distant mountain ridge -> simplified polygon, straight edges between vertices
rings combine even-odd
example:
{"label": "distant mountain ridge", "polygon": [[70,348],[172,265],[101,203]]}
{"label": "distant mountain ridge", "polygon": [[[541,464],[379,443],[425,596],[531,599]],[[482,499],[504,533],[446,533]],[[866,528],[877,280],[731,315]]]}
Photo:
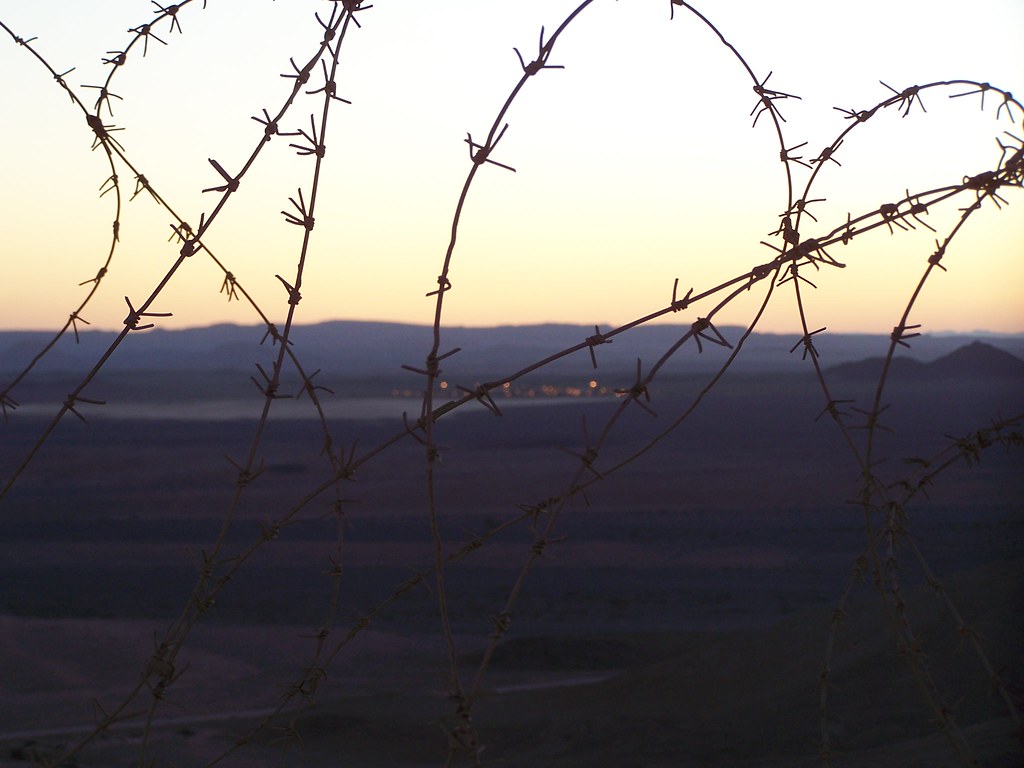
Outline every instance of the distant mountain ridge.
{"label": "distant mountain ridge", "polygon": [[[1024,378],[1024,359],[989,344],[976,340],[930,362],[922,362],[913,358],[899,357],[894,358],[890,367],[889,376],[896,380],[950,379],[976,377],[1003,378]],[[882,372],[884,357],[873,357],[867,359],[838,365],[828,369],[829,373],[850,379],[863,380],[867,379],[876,380]]]}
{"label": "distant mountain ridge", "polygon": [[[384,322],[334,321],[294,327],[292,337],[295,351],[306,368],[345,377],[402,375],[402,364],[420,367],[433,339],[429,326]],[[263,326],[220,325],[182,330],[156,329],[130,335],[111,358],[106,369],[149,371],[252,371],[256,362],[264,365],[275,352]],[[505,376],[573,345],[582,344],[595,333],[594,326],[559,324],[485,327],[450,327],[443,330],[441,353],[460,347],[461,351],[445,360],[442,367],[453,375],[492,378]],[[644,325],[593,348],[601,371],[631,371],[638,360],[650,365],[689,330],[689,325]],[[739,372],[800,372],[808,369],[799,335],[753,333],[732,367]],[[824,366],[852,375],[888,350],[889,338],[885,335],[825,333],[815,336],[815,347]],[[38,366],[39,374],[84,372],[96,362],[116,335],[112,332],[80,331],[78,344],[73,334],[66,335]],[[910,371],[914,363],[932,365],[978,338],[977,334],[922,336],[913,340],[911,349],[899,349],[895,364]],[[0,331],[0,372],[17,373],[53,337],[51,332]],[[703,341],[703,353],[690,341],[679,350],[663,371],[664,376],[704,373],[718,369],[731,350]],[[1024,353],[1024,335],[990,336],[982,346],[1020,360]],[[590,353],[585,348],[545,369],[556,375],[591,368]],[[944,363],[954,371],[963,366],[996,364],[961,356]],[[718,329],[731,344],[737,343],[744,329],[724,326]],[[992,355],[976,350],[965,355]]]}

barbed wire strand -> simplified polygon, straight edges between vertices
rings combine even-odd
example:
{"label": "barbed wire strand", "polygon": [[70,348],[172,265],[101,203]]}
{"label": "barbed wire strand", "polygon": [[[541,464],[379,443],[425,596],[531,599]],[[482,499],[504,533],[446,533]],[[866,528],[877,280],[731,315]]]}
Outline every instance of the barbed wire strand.
{"label": "barbed wire strand", "polygon": [[[428,510],[431,518],[434,564],[404,582],[376,609],[357,621],[346,637],[324,654],[329,629],[315,634],[317,646],[299,681],[290,686],[286,701],[300,698],[311,704],[317,683],[326,674],[327,665],[345,645],[364,629],[379,610],[412,590],[431,574],[437,579],[439,606],[449,659],[452,698],[455,700],[455,729],[449,732],[448,765],[462,753],[479,764],[480,745],[471,718],[472,701],[481,685],[493,649],[507,629],[513,607],[527,574],[552,540],[558,515],[566,503],[609,474],[628,465],[682,423],[720,379],[754,329],[777,284],[792,282],[803,336],[793,350],[802,345],[826,397],[826,409],[837,423],[863,474],[862,502],[866,519],[868,550],[879,589],[887,569],[894,608],[897,637],[911,659],[911,668],[915,671],[916,641],[900,605],[902,603],[895,568],[896,550],[903,543],[910,545],[930,583],[938,584],[912,537],[905,530],[902,509],[910,496],[899,502],[887,501],[881,479],[872,474],[875,435],[884,406],[880,404],[895,347],[916,334],[908,334],[910,310],[932,269],[938,264],[950,242],[983,199],[1002,200],[997,194],[1004,186],[1021,186],[1021,149],[999,144],[1004,149],[997,169],[964,178],[962,183],[910,195],[897,203],[886,203],[833,229],[821,239],[799,239],[803,213],[810,202],[810,189],[825,161],[830,161],[852,128],[870,119],[878,110],[894,105],[905,117],[916,100],[923,110],[920,92],[936,86],[966,85],[978,89],[953,95],[952,98],[981,93],[984,110],[984,94],[995,91],[1004,98],[997,110],[997,120],[1004,108],[1012,121],[1012,107],[1021,105],[1008,93],[987,84],[966,80],[943,81],[897,91],[884,83],[895,94],[869,111],[847,111],[854,123],[809,164],[812,169],[802,197],[794,203],[791,163],[806,164],[790,153],[798,147],[787,149],[780,121],[784,121],[773,102],[785,98],[799,98],[764,86],[769,78],[758,79],[739,53],[709,21],[686,3],[673,0],[672,5],[686,6],[718,35],[722,42],[735,54],[755,83],[754,89],[760,99],[752,114],[755,126],[761,114],[768,112],[779,138],[780,157],[787,173],[787,211],[776,234],[783,236],[782,246],[773,260],[693,297],[692,288],[680,301],[674,291],[671,305],[604,334],[596,327],[594,336],[499,380],[466,391],[464,396],[435,407],[432,391],[440,373],[439,362],[459,350],[440,354],[443,293],[451,289],[450,266],[458,233],[461,212],[477,168],[486,163],[515,170],[488,157],[505,132],[504,116],[527,79],[542,69],[559,67],[547,63],[555,38],[590,2],[581,3],[545,44],[542,30],[538,58],[527,66],[517,49],[524,74],[500,111],[482,145],[467,137],[472,164],[453,218],[453,230],[435,294],[434,344],[428,354],[425,372],[427,382],[419,419],[358,457],[354,447],[346,459],[343,452],[335,458],[330,434],[327,430],[324,445],[332,468],[330,477],[309,492],[277,521],[264,528],[264,535],[237,556],[219,559],[205,554],[200,584],[206,584],[205,598],[197,587],[190,600],[197,604],[196,611],[188,606],[181,616],[188,616],[190,629],[208,607],[203,605],[230,581],[230,576],[264,544],[276,538],[276,532],[289,525],[304,508],[331,487],[336,490],[335,511],[339,514],[338,560],[340,563],[341,527],[339,482],[350,477],[357,467],[409,436],[420,440],[426,448]],[[503,523],[459,546],[446,555],[441,545],[439,511],[435,496],[435,464],[440,450],[433,433],[433,424],[445,415],[472,401],[495,407],[489,393],[555,361],[586,350],[596,368],[595,348],[613,337],[671,312],[677,312],[725,290],[726,294],[712,310],[691,325],[690,329],[644,374],[639,360],[634,384],[617,392],[624,398],[593,443],[584,424],[584,449],[577,456],[581,460],[559,496],[549,498],[536,505],[529,505]],[[801,298],[801,282],[807,281],[798,273],[802,266],[842,266],[823,249],[840,241],[844,246],[857,236],[884,226],[892,233],[893,225],[913,227],[907,216],[923,224],[917,214],[927,213],[929,207],[973,190],[978,197],[937,249],[895,330],[870,411],[866,412],[867,447],[863,455],[853,441],[843,414],[837,410],[840,402],[834,399],[818,361],[812,337],[821,331],[811,331]],[[506,529],[530,522],[535,534],[519,578],[514,583],[505,604],[507,608],[496,617],[496,628],[468,696],[460,683],[455,644],[448,617],[447,594],[442,574],[447,566],[460,562]],[[595,467],[602,446],[630,405],[652,412],[646,403],[650,396],[649,386],[662,366],[685,342],[693,340],[700,352],[701,340],[733,348],[728,359],[673,424],[632,456],[608,468]],[[237,288],[244,293],[267,327],[268,335],[281,346],[270,375],[263,373],[264,409],[253,445],[244,466],[239,466],[238,493],[254,479],[257,446],[273,400],[276,398],[285,355],[291,359],[303,382],[303,390],[309,392],[326,430],[326,419],[314,392],[318,387],[306,376],[288,342],[295,307],[301,297],[299,292],[307,244],[313,227],[313,207],[324,145],[327,107],[332,99],[341,100],[335,93],[334,72],[337,66],[340,39],[331,50],[327,24],[324,45],[308,69],[296,69],[296,79],[306,77],[318,59],[323,66],[325,85],[313,93],[324,92],[325,104],[319,132],[313,123],[309,133],[300,133],[309,144],[293,145],[302,154],[315,155],[317,167],[309,207],[299,189],[298,201],[291,199],[297,213],[285,212],[286,220],[306,229],[294,285],[279,277],[289,296],[289,312],[283,335],[237,284],[236,278],[214,257],[225,276],[224,288],[230,301]],[[179,216],[176,231],[183,243],[182,255],[150,296],[137,311],[129,300],[125,329],[67,400],[52,426],[28,453],[25,462],[0,493],[1,499],[67,410],[80,416],[75,407],[78,402],[99,403],[81,393],[131,330],[144,330],[143,319],[163,315],[149,310],[160,292],[186,257],[206,249],[200,240],[255,159],[255,153],[239,174],[233,176],[213,159],[209,161],[225,183],[207,190],[223,194],[209,218],[193,233]],[[75,751],[61,758],[66,761],[106,728],[139,716],[126,710],[142,690],[149,688],[153,694],[148,716],[151,722],[156,703],[181,673],[174,670],[174,662],[187,634],[177,638],[170,631],[158,647],[139,685],[122,703],[108,713],[101,709],[100,725]],[[733,347],[714,327],[710,320],[737,297],[770,276],[765,297],[753,320]],[[970,758],[926,668],[918,668],[919,686],[934,707],[944,730],[968,765]],[[117,211],[111,257],[120,220],[120,190],[115,173],[115,157],[134,171],[123,151],[108,132],[117,129],[90,120],[98,146],[103,146],[112,168],[111,188],[117,190]],[[100,87],[96,118],[104,104],[112,114],[110,98],[121,98],[108,91],[113,75],[125,63],[123,58],[115,64],[104,85]],[[874,533],[873,512],[882,511],[885,523],[881,531],[887,546],[886,565],[880,565],[881,556]],[[191,0],[166,8],[159,6],[160,19],[171,19],[171,31],[181,30],[176,11]],[[826,716],[825,679],[821,685],[822,753],[829,749]],[[331,606],[323,626],[329,628],[340,594],[340,566],[335,574]],[[129,31],[138,32],[130,45],[148,45],[149,36],[161,41],[146,24]],[[89,115],[61,78],[27,43],[4,27],[16,42],[29,48]],[[989,676],[998,680],[976,637],[970,636]],[[824,670],[828,671],[838,621],[830,631]],[[967,627],[945,591],[941,593],[959,627]],[[341,18],[355,20],[351,15],[361,4],[345,2]],[[1016,722],[1020,722],[1015,707],[1004,685],[1001,692]],[[148,181],[136,172],[140,185],[169,210],[149,186]],[[1020,442],[1019,434],[988,441],[989,444]],[[321,57],[326,49],[333,56],[330,73]],[[17,405],[8,396],[13,384],[4,391],[4,413],[8,405]],[[947,463],[962,459],[969,452],[961,444],[959,454]],[[56,339],[30,365],[28,371],[56,343]],[[75,312],[62,334],[70,327],[77,331]],[[214,580],[214,568],[222,566],[228,568]],[[144,760],[147,752],[148,724],[142,750]],[[267,130],[276,125],[265,112]],[[224,536],[219,537],[214,552],[219,554]],[[935,473],[925,475],[918,482],[930,482]],[[102,274],[97,277],[89,296],[97,289]],[[258,730],[273,721],[268,717]],[[27,370],[13,383],[16,384],[27,374]],[[891,607],[883,590],[883,599]],[[547,519],[539,525],[542,514]]]}

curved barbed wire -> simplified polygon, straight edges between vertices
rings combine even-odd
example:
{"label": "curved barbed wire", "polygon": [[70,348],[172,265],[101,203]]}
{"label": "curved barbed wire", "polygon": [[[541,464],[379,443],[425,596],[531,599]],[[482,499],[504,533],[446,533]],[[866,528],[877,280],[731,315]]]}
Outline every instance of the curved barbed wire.
{"label": "curved barbed wire", "polygon": [[[529,573],[553,539],[560,511],[569,500],[586,494],[586,489],[602,481],[605,477],[631,465],[687,419],[727,372],[779,287],[791,284],[803,334],[794,349],[802,347],[804,357],[811,360],[826,400],[825,410],[837,424],[863,476],[862,500],[868,544],[865,555],[893,622],[898,643],[910,648],[914,642],[913,630],[894,600],[902,600],[893,564],[897,547],[905,542],[921,555],[899,519],[900,507],[910,499],[893,500],[881,478],[875,476],[875,437],[880,426],[883,394],[893,353],[915,334],[909,320],[914,303],[928,276],[936,269],[945,269],[941,263],[949,246],[971,215],[984,201],[1007,202],[998,193],[1021,185],[1021,148],[1013,144],[1004,145],[997,166],[962,178],[959,182],[911,194],[910,190],[902,200],[883,204],[854,218],[849,213],[845,222],[822,228],[816,238],[801,237],[804,214],[818,222],[806,207],[814,202],[812,187],[822,168],[829,162],[839,163],[834,156],[854,128],[874,117],[879,111],[893,106],[896,113],[906,117],[915,101],[924,110],[921,92],[940,87],[965,87],[977,89],[951,95],[953,99],[980,92],[983,110],[985,93],[996,93],[1002,98],[995,114],[998,120],[1004,111],[1012,122],[1013,108],[1022,109],[1012,95],[988,84],[964,80],[943,81],[897,91],[886,85],[894,94],[870,110],[849,110],[847,116],[854,122],[808,163],[793,153],[804,145],[786,146],[782,124],[784,120],[775,102],[796,96],[766,87],[772,72],[761,79],[712,23],[687,3],[673,0],[670,7],[682,6],[701,19],[735,55],[751,77],[757,101],[751,114],[755,129],[762,115],[767,114],[777,134],[780,156],[786,173],[787,199],[782,221],[775,235],[782,237],[781,248],[766,242],[777,253],[770,261],[758,262],[744,273],[694,294],[693,287],[680,299],[674,285],[670,304],[605,333],[596,326],[594,335],[501,378],[469,389],[463,388],[463,396],[438,405],[434,404],[435,386],[439,379],[441,362],[459,350],[442,351],[444,293],[452,289],[451,269],[463,207],[477,170],[487,165],[511,172],[513,167],[490,157],[508,128],[504,118],[524,84],[539,72],[564,66],[548,63],[554,43],[571,21],[593,1],[581,2],[546,41],[542,28],[537,58],[527,64],[519,50],[515,50],[523,73],[481,143],[468,134],[466,138],[471,166],[453,215],[451,239],[437,280],[437,289],[427,294],[435,296],[433,342],[422,369],[408,367],[423,376],[426,383],[418,419],[406,423],[390,437],[359,454],[354,447],[347,455],[342,450],[335,456],[330,432],[325,430],[325,447],[331,469],[315,486],[306,490],[293,506],[264,525],[261,537],[233,554],[221,554],[237,501],[259,474],[256,452],[273,402],[279,398],[280,377],[285,357],[290,357],[303,382],[303,392],[307,392],[327,425],[317,398],[312,375],[307,376],[294,355],[290,336],[295,310],[301,298],[302,273],[309,239],[315,223],[314,209],[320,164],[324,157],[328,107],[332,101],[345,101],[338,97],[334,78],[341,39],[331,44],[340,24],[357,23],[353,13],[369,7],[345,0],[340,8],[333,4],[330,22],[320,22],[325,32],[319,53],[303,68],[293,64],[296,90],[307,84],[319,60],[323,72],[323,86],[307,93],[322,93],[324,102],[320,125],[311,118],[309,130],[304,127],[292,134],[279,134],[278,122],[285,112],[274,118],[264,111],[264,132],[261,145],[276,135],[300,136],[292,146],[300,156],[314,157],[315,169],[308,202],[301,188],[290,200],[292,208],[282,212],[286,221],[304,230],[297,274],[290,281],[278,275],[287,297],[288,313],[284,331],[280,333],[244,291],[235,277],[215,258],[224,275],[222,290],[231,300],[240,292],[248,299],[267,327],[267,336],[281,346],[269,373],[258,366],[260,379],[255,379],[265,398],[254,439],[246,458],[237,464],[236,496],[212,551],[204,551],[200,577],[179,619],[160,641],[138,685],[122,703],[103,714],[95,731],[59,760],[66,761],[115,723],[136,722],[141,714],[146,724],[142,755],[145,762],[150,726],[158,702],[183,673],[175,670],[175,660],[191,629],[208,610],[221,590],[226,587],[235,573],[266,544],[276,539],[278,532],[295,522],[311,503],[333,488],[336,494],[334,508],[340,519],[340,483],[353,477],[355,470],[386,452],[390,447],[407,440],[419,441],[424,449],[426,511],[430,522],[434,553],[433,562],[400,584],[384,602],[358,619],[340,641],[329,647],[327,641],[341,583],[340,569],[332,574],[336,588],[322,631],[315,633],[315,651],[298,679],[290,684],[276,715],[299,698],[312,706],[317,684],[336,655],[367,626],[383,608],[417,588],[430,576],[434,576],[438,609],[447,651],[449,674],[449,694],[453,704],[452,727],[448,730],[447,765],[462,757],[479,766],[482,745],[472,718],[472,704],[481,687],[492,652],[510,627],[511,612]],[[598,362],[598,347],[629,331],[666,315],[691,310],[711,298],[716,302],[693,320],[687,331],[656,361],[645,368],[638,360],[635,382],[617,391],[622,400],[593,440],[584,422],[582,449],[575,453],[579,461],[561,491],[526,505],[501,523],[446,552],[443,543],[440,511],[435,492],[438,481],[434,471],[440,448],[433,431],[436,421],[470,403],[479,403],[499,416],[500,412],[490,393],[562,358],[585,354],[596,369]],[[852,436],[852,429],[819,364],[813,338],[825,329],[813,330],[801,298],[802,285],[811,284],[802,270],[843,267],[825,248],[847,244],[869,232],[885,227],[890,231],[920,224],[931,229],[919,216],[927,213],[930,207],[952,202],[961,196],[973,193],[975,197],[952,230],[936,241],[936,251],[929,255],[926,271],[893,332],[886,362],[870,409],[862,414],[865,418],[866,445],[862,450]],[[484,657],[468,690],[461,681],[454,637],[448,617],[445,569],[466,559],[505,530],[522,525],[531,525],[534,534],[518,577],[514,582],[502,609],[497,613]],[[651,414],[651,387],[663,365],[681,348],[690,342],[700,350],[708,343],[732,348],[729,357],[682,412],[660,433],[625,459],[608,466],[600,465],[601,449],[622,418],[634,405]],[[41,438],[1,494],[6,493],[63,415],[69,412],[81,416],[75,408],[79,402],[94,403],[82,393],[128,333],[150,326],[146,318],[159,316],[154,307],[155,299],[186,258],[207,249],[201,239],[231,195],[237,192],[242,177],[254,161],[256,152],[240,172],[233,174],[212,158],[209,162],[219,178],[216,185],[203,190],[221,195],[209,216],[203,216],[196,231],[172,213],[178,224],[172,226],[182,245],[178,260],[147,300],[136,309],[129,299],[125,329],[65,402],[54,424]],[[737,298],[758,285],[766,289],[761,304],[739,338],[730,342],[714,326],[714,318]],[[967,764],[971,761],[951,719],[945,719],[946,708],[929,679],[926,667],[911,657],[911,668],[920,679],[924,698],[935,706],[955,748]],[[115,156],[137,175],[137,192],[146,191],[169,210],[144,176],[136,171],[110,133],[114,128],[93,120],[88,123],[96,136],[97,146],[103,146],[113,164]],[[110,111],[110,98],[120,98],[108,91],[114,74],[125,63],[115,55],[113,66],[96,104],[96,118],[104,105]],[[169,32],[182,31],[176,11],[188,1],[167,7],[155,3],[159,20],[169,20]],[[800,197],[795,199],[792,165],[810,167],[810,177]],[[129,31],[136,33],[131,46],[141,43],[145,52],[150,36],[163,43],[148,24]],[[129,712],[132,702],[147,689],[152,698],[144,713]],[[888,561],[884,563],[874,523],[877,513],[884,517],[880,535],[884,539]],[[961,457],[981,448],[983,440],[979,436],[960,446]],[[248,736],[240,739],[236,749],[273,721],[272,715],[259,722]],[[829,750],[824,698],[822,705],[823,754]],[[988,444],[1020,442],[1011,436],[988,440]],[[1003,691],[1009,709],[1017,717],[1012,701]],[[883,574],[888,577],[889,593],[883,590]],[[934,475],[925,474],[916,482],[929,482]],[[8,389],[0,403],[9,404]],[[953,617],[960,615],[949,601]],[[115,183],[120,207],[120,189]],[[329,53],[330,67],[323,57]],[[920,556],[921,568],[928,568]],[[25,42],[11,34],[20,45]],[[69,327],[74,329],[74,314]]]}
{"label": "curved barbed wire", "polygon": [[[175,679],[174,664],[178,652],[196,620],[195,612],[202,613],[208,608],[208,600],[201,597],[223,544],[243,491],[259,471],[255,469],[256,455],[273,401],[282,395],[277,392],[285,355],[291,359],[303,380],[303,390],[314,404],[325,433],[325,452],[332,467],[339,468],[339,459],[334,455],[331,436],[312,376],[306,374],[291,348],[289,337],[300,295],[301,277],[313,227],[316,192],[319,183],[328,110],[333,101],[344,101],[336,95],[334,83],[341,43],[352,13],[334,6],[329,20],[325,22],[316,17],[324,31],[317,53],[294,77],[295,86],[276,118],[266,124],[264,134],[240,172],[233,177],[212,157],[209,162],[225,182],[203,191],[222,193],[211,213],[201,217],[199,227],[194,230],[167,204],[144,175],[138,172],[109,133],[110,128],[89,113],[64,80],[58,78],[59,84],[72,94],[72,99],[86,114],[89,125],[96,135],[96,146],[104,146],[112,165],[115,156],[133,172],[138,182],[136,193],[144,190],[178,220],[171,228],[182,244],[177,259],[138,310],[126,296],[129,312],[124,322],[124,329],[73,391],[0,493],[0,498],[6,494],[66,413],[70,412],[82,418],[74,406],[79,402],[102,404],[81,394],[130,332],[149,329],[153,324],[142,322],[146,318],[168,315],[150,311],[150,307],[186,259],[205,249],[201,239],[211,226],[272,135],[301,135],[314,145],[308,148],[299,146],[299,154],[315,155],[311,197],[307,211],[300,189],[302,220],[285,213],[287,221],[302,225],[304,232],[294,286],[280,278],[289,292],[288,313],[284,331],[280,333],[243,289],[231,273],[224,269],[229,299],[241,291],[267,324],[268,334],[280,348],[271,375],[266,377],[263,410],[245,464],[240,466],[235,495],[220,534],[209,553],[203,552],[206,562],[200,572],[199,581],[182,615],[160,643],[140,682],[122,704],[101,718],[94,732],[62,757],[61,761],[69,759],[97,735],[121,720],[123,712],[145,687],[152,693],[143,735],[142,754],[146,755],[152,721],[158,704]],[[331,55],[332,66],[329,72],[324,63],[325,86],[309,93],[324,93],[320,131],[314,127],[310,135],[301,130],[294,134],[280,133],[276,126],[308,81],[310,71],[326,52]],[[17,37],[4,25],[6,30],[52,72],[52,66],[26,42]],[[180,31],[180,24],[175,14],[178,6],[162,9]],[[20,381],[36,362],[57,343],[55,338],[15,382]],[[133,44],[153,33],[146,28],[133,39]],[[115,70],[124,63],[123,51],[114,62]],[[120,201],[115,171],[111,176]],[[98,111],[106,102],[97,101]],[[100,93],[108,93],[105,85]]]}

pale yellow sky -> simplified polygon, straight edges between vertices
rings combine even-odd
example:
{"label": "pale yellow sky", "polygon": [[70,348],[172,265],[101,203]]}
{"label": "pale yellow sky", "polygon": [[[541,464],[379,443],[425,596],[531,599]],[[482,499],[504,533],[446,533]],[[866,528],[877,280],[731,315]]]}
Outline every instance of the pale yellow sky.
{"label": "pale yellow sky", "polygon": [[[557,322],[621,324],[667,305],[675,278],[685,288],[706,289],[772,257],[764,245],[787,201],[774,130],[765,115],[751,128],[755,98],[746,72],[702,23],[680,8],[670,23],[668,2],[596,0],[559,39],[551,61],[566,66],[531,79],[508,114],[509,129],[492,157],[517,169],[482,168],[469,195],[445,304],[445,323],[456,325]],[[465,135],[483,136],[520,72],[513,46],[532,59],[541,25],[555,29],[577,0],[451,0],[443,4],[378,0],[343,45],[337,92],[354,103],[332,108],[318,211],[297,320],[362,319],[431,323],[435,288],[459,191],[470,166]],[[1018,2],[920,3],[718,2],[701,7],[771,87],[803,97],[779,102],[787,146],[808,142],[797,154],[812,158],[849,124],[833,107],[865,109],[890,95],[879,79],[899,88],[944,79],[976,79],[1023,94],[1024,55],[1004,32],[1024,28],[1024,10]],[[114,123],[128,156],[184,218],[194,223],[217,202],[201,189],[220,183],[209,157],[234,173],[260,140],[263,128],[249,117],[278,109],[290,83],[278,75],[313,53],[321,33],[311,13],[329,14],[331,4],[315,0],[212,2],[181,8],[182,36],[160,23],[145,59],[134,54],[114,79]],[[80,113],[35,60],[5,36],[0,42],[2,120],[0,328],[57,329],[81,300],[108,249],[114,196],[97,197],[108,170]],[[964,87],[924,93],[925,114],[915,106],[905,119],[892,107],[852,133],[811,190],[819,223],[806,220],[800,236],[814,237],[905,193],[950,184],[994,166],[1003,130],[1024,137],[1020,114],[996,121],[997,98],[946,98]],[[1024,224],[1020,196],[1009,191],[1004,211],[987,204],[955,239],[943,263],[950,269],[929,282],[911,319],[928,330],[1024,332]],[[312,163],[275,138],[204,240],[276,322],[284,318],[287,297],[275,274],[293,279],[302,231],[279,214],[300,186],[308,196]],[[814,275],[818,289],[807,296],[811,325],[839,331],[888,332],[897,321],[934,247],[935,233],[874,231],[829,252],[849,266]],[[138,0],[59,5],[0,0],[0,19],[47,57],[85,101],[107,72],[100,59],[128,44],[127,30],[153,17],[154,5]],[[175,258],[167,214],[143,196],[130,203],[131,173],[122,169],[121,242],[106,280],[83,316],[98,328],[118,328],[125,315],[125,295],[140,304]],[[218,294],[223,276],[204,254],[187,261],[152,308],[173,313],[160,327],[259,322],[252,309]],[[790,333],[799,327],[790,290],[779,292],[760,329]],[[297,103],[281,129],[305,127],[320,103],[316,94]],[[927,220],[943,235],[967,200],[931,210]],[[723,323],[745,324],[754,310],[753,295],[719,317]],[[704,314],[711,305],[699,305],[675,323]]]}

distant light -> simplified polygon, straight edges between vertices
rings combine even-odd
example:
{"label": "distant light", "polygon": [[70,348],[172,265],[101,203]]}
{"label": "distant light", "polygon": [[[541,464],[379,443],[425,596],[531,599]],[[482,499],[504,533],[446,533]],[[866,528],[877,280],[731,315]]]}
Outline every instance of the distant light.
{"label": "distant light", "polygon": [[592,389],[596,389],[599,383],[595,380],[590,380],[588,383],[589,388]]}
{"label": "distant light", "polygon": [[441,381],[439,385],[440,389],[447,389],[449,384],[445,381]]}

